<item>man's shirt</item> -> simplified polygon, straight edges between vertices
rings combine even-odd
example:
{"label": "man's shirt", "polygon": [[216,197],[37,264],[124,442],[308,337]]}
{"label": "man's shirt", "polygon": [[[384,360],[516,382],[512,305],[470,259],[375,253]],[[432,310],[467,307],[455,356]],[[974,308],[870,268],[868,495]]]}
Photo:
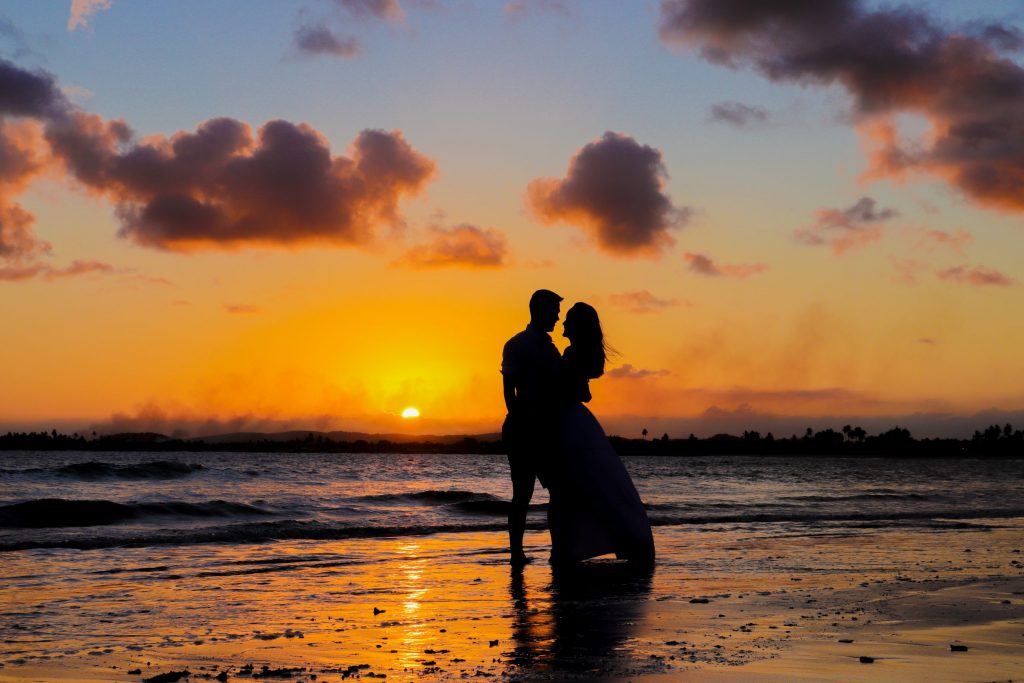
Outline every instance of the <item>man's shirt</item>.
{"label": "man's shirt", "polygon": [[525,330],[512,337],[503,347],[501,373],[511,379],[516,388],[517,406],[528,411],[539,407],[540,403],[550,399],[553,393],[560,361],[560,355],[549,334],[529,324]]}

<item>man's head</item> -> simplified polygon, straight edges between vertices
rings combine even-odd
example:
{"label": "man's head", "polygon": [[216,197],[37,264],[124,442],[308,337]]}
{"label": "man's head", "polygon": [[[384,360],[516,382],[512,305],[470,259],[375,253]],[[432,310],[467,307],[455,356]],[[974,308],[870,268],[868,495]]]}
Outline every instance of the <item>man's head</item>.
{"label": "man's head", "polygon": [[531,316],[531,324],[547,332],[552,331],[559,317],[561,297],[552,291],[544,289],[539,289],[532,294],[529,304],[529,308]]}

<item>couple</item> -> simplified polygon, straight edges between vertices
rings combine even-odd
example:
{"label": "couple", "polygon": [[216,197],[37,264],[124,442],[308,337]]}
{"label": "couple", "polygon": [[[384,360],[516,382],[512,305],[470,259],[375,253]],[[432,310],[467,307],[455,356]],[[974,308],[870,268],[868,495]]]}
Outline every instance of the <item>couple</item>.
{"label": "couple", "polygon": [[583,405],[591,399],[589,380],[603,375],[607,353],[596,309],[584,303],[575,303],[565,316],[562,334],[571,342],[561,356],[549,335],[559,319],[561,297],[549,290],[536,290],[529,301],[530,322],[526,329],[510,339],[503,348],[502,369],[505,401],[508,412],[502,431],[508,454],[513,487],[513,498],[508,520],[512,565],[520,566],[528,561],[522,546],[527,512],[537,478],[549,492],[548,521],[551,538],[551,563],[560,567],[608,553],[646,565],[654,562],[654,542],[644,507],[629,475],[594,415]]}

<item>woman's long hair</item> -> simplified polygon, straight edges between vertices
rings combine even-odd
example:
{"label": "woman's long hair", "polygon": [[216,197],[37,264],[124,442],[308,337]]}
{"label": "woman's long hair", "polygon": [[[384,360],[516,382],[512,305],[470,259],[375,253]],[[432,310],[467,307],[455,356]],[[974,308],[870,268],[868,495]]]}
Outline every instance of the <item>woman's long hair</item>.
{"label": "woman's long hair", "polygon": [[575,332],[572,346],[583,371],[588,379],[599,378],[604,372],[606,363],[609,353],[615,352],[606,344],[597,311],[591,306],[585,303],[579,302],[572,306],[566,315],[566,320],[572,315]]}

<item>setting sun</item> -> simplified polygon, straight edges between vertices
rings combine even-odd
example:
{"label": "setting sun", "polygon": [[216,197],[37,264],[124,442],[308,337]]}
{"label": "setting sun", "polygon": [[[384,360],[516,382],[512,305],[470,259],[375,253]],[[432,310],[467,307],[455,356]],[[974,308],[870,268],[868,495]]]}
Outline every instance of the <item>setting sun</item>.
{"label": "setting sun", "polygon": [[420,413],[418,409],[414,407],[407,407],[402,411],[401,416],[402,418],[407,419],[416,418],[420,417]]}

